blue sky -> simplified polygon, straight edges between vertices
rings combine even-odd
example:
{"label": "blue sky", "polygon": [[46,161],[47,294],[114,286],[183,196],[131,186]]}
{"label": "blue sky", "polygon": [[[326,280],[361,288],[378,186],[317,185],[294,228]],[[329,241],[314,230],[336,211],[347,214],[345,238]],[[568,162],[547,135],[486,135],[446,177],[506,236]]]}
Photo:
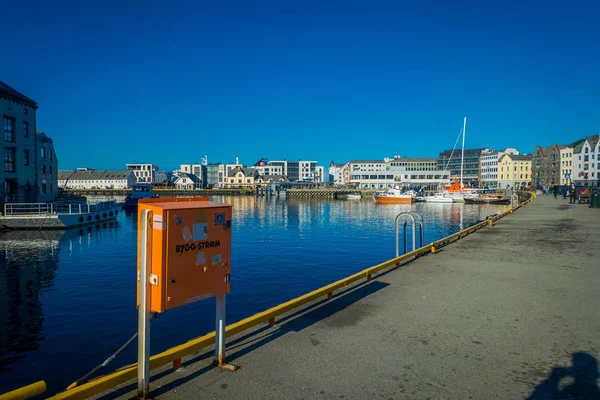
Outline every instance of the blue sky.
{"label": "blue sky", "polygon": [[468,116],[467,147],[516,148],[530,154],[537,144],[564,143],[599,132],[600,126],[600,2],[415,2],[392,1],[154,2],[35,1],[3,4],[3,49],[0,58],[0,79],[39,102],[38,125],[54,139],[61,170],[85,166],[97,168],[123,168],[126,162],[152,162],[166,168],[197,161],[207,154],[210,162],[239,159],[248,165],[262,157],[273,159],[315,159],[324,164],[360,158],[381,158],[387,156],[432,156],[453,146],[464,116]]}

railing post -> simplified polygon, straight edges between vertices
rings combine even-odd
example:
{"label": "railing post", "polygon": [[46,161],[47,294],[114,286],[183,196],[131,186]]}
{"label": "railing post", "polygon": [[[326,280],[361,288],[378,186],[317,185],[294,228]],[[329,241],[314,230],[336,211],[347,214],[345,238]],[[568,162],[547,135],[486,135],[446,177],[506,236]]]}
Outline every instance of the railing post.
{"label": "railing post", "polygon": [[72,214],[72,205],[73,204],[69,203],[69,214]]}
{"label": "railing post", "polygon": [[79,205],[79,212],[81,215],[81,203],[79,203],[78,207]]}

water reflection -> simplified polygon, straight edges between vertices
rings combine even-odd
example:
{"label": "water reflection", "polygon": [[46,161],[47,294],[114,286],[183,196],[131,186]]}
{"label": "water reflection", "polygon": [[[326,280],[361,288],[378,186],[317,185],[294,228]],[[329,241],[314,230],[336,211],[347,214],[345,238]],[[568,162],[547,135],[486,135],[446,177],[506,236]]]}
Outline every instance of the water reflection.
{"label": "water reflection", "polygon": [[[131,336],[136,328],[136,265],[137,213],[119,213],[118,225],[94,226],[68,232],[11,232],[0,234],[0,369],[3,373],[0,392],[41,379],[47,380],[50,393],[64,388],[85,371],[92,369]],[[504,210],[508,206],[448,204],[375,205],[371,198],[355,201],[242,196],[235,197],[215,196],[210,200],[233,204],[231,292],[228,296],[227,319],[234,322],[391,258],[395,255],[394,238],[394,219],[398,213],[412,210],[422,213],[425,225],[425,244],[439,239]],[[214,301],[205,301],[164,313],[152,323],[152,352],[158,352],[214,329]],[[131,347],[115,361],[115,367],[135,362],[135,348]]]}
{"label": "water reflection", "polygon": [[116,222],[93,226],[66,231],[18,231],[0,232],[0,372],[11,371],[10,365],[24,357],[26,353],[38,349],[43,338],[42,331],[42,324],[44,317],[40,295],[42,291],[51,289],[59,261],[60,243],[68,244],[68,256],[75,250],[92,246],[93,241],[106,235],[116,228]]}

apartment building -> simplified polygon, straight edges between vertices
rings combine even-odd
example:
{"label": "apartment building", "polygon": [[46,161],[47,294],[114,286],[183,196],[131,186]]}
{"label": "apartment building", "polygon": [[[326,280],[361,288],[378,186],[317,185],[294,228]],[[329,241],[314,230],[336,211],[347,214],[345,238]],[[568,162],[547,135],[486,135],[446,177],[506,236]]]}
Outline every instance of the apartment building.
{"label": "apartment building", "polygon": [[46,135],[44,131],[38,130],[36,133],[37,149],[36,153],[37,157],[37,168],[39,173],[38,180],[38,202],[47,202],[53,200],[58,189],[58,160],[54,148],[52,139]]}
{"label": "apartment building", "polygon": [[0,80],[0,125],[3,132],[2,145],[2,150],[4,157],[4,164],[0,171],[0,206],[7,202],[29,202],[48,201],[54,198],[57,187],[57,172],[58,166],[52,140],[42,132],[38,134],[36,116],[38,106],[36,102]]}
{"label": "apartment building", "polygon": [[158,171],[158,166],[151,164],[126,164],[127,169],[133,172],[135,176],[138,183],[151,183],[155,182],[156,177],[155,176],[156,171]]}
{"label": "apartment building", "polygon": [[[183,174],[187,175],[189,179],[187,180],[192,180],[195,182],[191,182],[196,186],[200,185],[200,189],[206,187],[207,177],[207,166],[202,164],[181,164],[179,170],[175,172],[175,175],[179,176]],[[193,175],[197,177],[197,180],[190,176]],[[177,180],[175,184],[177,187]]]}
{"label": "apartment building", "polygon": [[582,143],[574,148],[573,153],[573,167],[571,179],[577,185],[596,187],[600,186],[600,144],[599,135],[593,135],[584,139]]}
{"label": "apartment building", "polygon": [[132,185],[136,183],[136,177],[132,170],[99,170],[88,168],[78,168],[75,170],[64,170],[58,171],[57,183],[59,188],[68,189],[129,189]]}
{"label": "apartment building", "polygon": [[524,186],[532,185],[532,155],[527,155],[503,154],[498,161],[498,188],[518,188]]}
{"label": "apartment building", "polygon": [[574,148],[569,146],[568,146],[560,150],[560,185],[570,185],[572,181],[573,169],[573,158]]}
{"label": "apartment building", "polygon": [[350,176],[350,183],[351,183],[362,189],[385,189],[400,186],[407,188],[423,187],[428,190],[436,189],[438,185],[448,183],[450,175],[448,171],[437,171],[437,160],[434,158],[404,158],[396,156],[393,158],[386,158],[382,160],[352,160],[349,162]]}
{"label": "apartment building", "polygon": [[254,187],[255,183],[255,179],[259,178],[258,172],[253,168],[243,168],[239,167],[232,170],[228,173],[227,178],[226,187],[233,188]]}
{"label": "apartment building", "polygon": [[277,160],[273,161],[269,161],[267,165],[274,166],[280,166],[282,174],[287,176],[290,182],[303,181],[324,182],[325,176],[325,171],[323,166],[318,166],[318,161],[286,161]]}
{"label": "apartment building", "polygon": [[335,185],[344,185],[348,183],[348,180],[344,179],[349,175],[347,173],[349,169],[349,163],[339,164],[334,163],[334,161],[331,161],[328,171],[329,175],[327,181]]}

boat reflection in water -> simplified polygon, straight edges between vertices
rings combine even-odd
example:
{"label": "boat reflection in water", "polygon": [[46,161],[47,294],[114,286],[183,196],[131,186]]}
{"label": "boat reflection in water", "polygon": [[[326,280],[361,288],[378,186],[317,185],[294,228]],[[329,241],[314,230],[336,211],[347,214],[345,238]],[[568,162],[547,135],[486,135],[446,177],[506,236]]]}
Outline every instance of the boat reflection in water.
{"label": "boat reflection in water", "polygon": [[30,352],[38,349],[43,338],[42,324],[44,320],[41,298],[41,293],[52,288],[59,260],[60,245],[68,241],[70,253],[75,246],[86,246],[88,241],[94,236],[118,225],[114,222],[77,229],[56,231],[14,231],[0,232],[0,373],[10,371],[13,364],[24,357]]}

